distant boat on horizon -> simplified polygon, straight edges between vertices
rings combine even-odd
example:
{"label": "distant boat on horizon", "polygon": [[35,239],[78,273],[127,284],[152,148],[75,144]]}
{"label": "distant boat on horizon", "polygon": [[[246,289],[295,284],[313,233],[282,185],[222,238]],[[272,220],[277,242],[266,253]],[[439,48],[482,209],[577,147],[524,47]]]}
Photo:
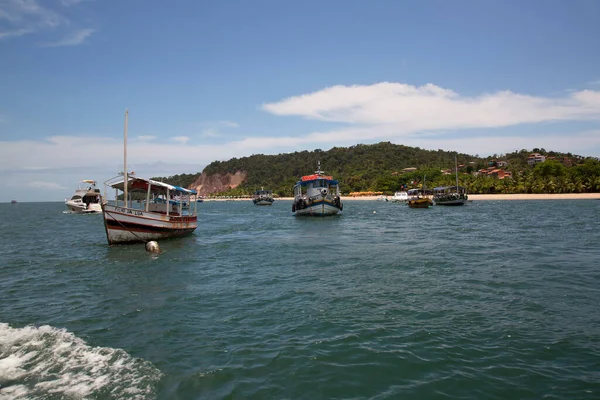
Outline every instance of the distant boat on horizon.
{"label": "distant boat on horizon", "polygon": [[15,200],[11,200],[11,204],[17,204],[17,201]]}

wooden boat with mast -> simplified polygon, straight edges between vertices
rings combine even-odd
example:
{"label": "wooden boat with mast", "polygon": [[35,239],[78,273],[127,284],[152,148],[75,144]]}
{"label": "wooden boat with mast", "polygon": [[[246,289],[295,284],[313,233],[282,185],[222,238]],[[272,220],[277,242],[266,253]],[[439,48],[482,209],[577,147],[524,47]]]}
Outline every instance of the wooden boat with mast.
{"label": "wooden boat with mast", "polygon": [[[102,207],[107,238],[109,244],[116,244],[140,242],[185,236],[191,234],[197,227],[197,202],[190,202],[190,197],[196,195],[196,191],[152,180],[139,177],[127,171],[127,136],[128,110],[125,114],[124,143],[124,170],[122,175],[112,178],[105,182],[105,193]],[[114,189],[115,198],[112,202],[107,201],[108,188]],[[183,210],[185,204],[191,204],[188,209]]]}
{"label": "wooden boat with mast", "polygon": [[460,206],[465,204],[468,200],[468,196],[465,188],[459,186],[458,181],[458,170],[457,159],[455,155],[455,166],[456,186],[449,186],[437,187],[433,189],[434,193],[433,199],[436,205],[453,206]]}

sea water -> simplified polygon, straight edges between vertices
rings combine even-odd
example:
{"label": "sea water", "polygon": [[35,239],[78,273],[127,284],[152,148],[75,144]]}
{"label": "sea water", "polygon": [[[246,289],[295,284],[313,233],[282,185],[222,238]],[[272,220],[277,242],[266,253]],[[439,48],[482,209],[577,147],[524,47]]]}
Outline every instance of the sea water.
{"label": "sea water", "polygon": [[395,202],[345,201],[343,215],[324,218],[294,217],[290,201],[276,200],[272,206],[254,206],[250,201],[199,203],[199,228],[189,237],[160,242],[161,255],[146,254],[143,244],[108,246],[101,215],[68,215],[62,203],[0,204],[0,399],[249,399],[600,399],[600,200],[474,201],[462,207],[409,208]]}

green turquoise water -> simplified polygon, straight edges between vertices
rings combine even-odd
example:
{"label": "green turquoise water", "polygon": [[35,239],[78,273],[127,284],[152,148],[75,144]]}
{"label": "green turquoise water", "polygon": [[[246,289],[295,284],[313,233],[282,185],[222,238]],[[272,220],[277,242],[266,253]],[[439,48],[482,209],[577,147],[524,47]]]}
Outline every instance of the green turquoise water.
{"label": "green turquoise water", "polygon": [[411,209],[398,204],[372,201],[346,201],[342,216],[323,218],[294,217],[288,201],[276,201],[272,206],[258,207],[249,202],[206,202],[199,205],[199,228],[192,236],[160,243],[163,253],[151,257],[141,245],[107,246],[101,215],[66,215],[63,203],[0,204],[0,399],[538,399],[600,399],[600,201],[552,201],[474,201],[463,207]]}

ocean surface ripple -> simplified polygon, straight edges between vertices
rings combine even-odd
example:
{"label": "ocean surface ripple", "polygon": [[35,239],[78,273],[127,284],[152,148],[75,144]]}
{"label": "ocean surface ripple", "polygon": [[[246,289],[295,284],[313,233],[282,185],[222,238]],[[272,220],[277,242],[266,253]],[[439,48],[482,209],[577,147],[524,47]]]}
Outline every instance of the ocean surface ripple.
{"label": "ocean surface ripple", "polygon": [[343,215],[325,218],[294,217],[290,202],[278,200],[272,206],[258,207],[249,202],[206,202],[199,205],[199,228],[191,237],[161,242],[162,254],[149,256],[142,245],[107,246],[101,215],[68,215],[62,203],[0,204],[0,399],[235,399],[239,398],[324,399],[596,399],[600,397],[600,266],[600,200],[480,201],[457,207],[414,210],[400,204],[370,201],[346,201]]}

